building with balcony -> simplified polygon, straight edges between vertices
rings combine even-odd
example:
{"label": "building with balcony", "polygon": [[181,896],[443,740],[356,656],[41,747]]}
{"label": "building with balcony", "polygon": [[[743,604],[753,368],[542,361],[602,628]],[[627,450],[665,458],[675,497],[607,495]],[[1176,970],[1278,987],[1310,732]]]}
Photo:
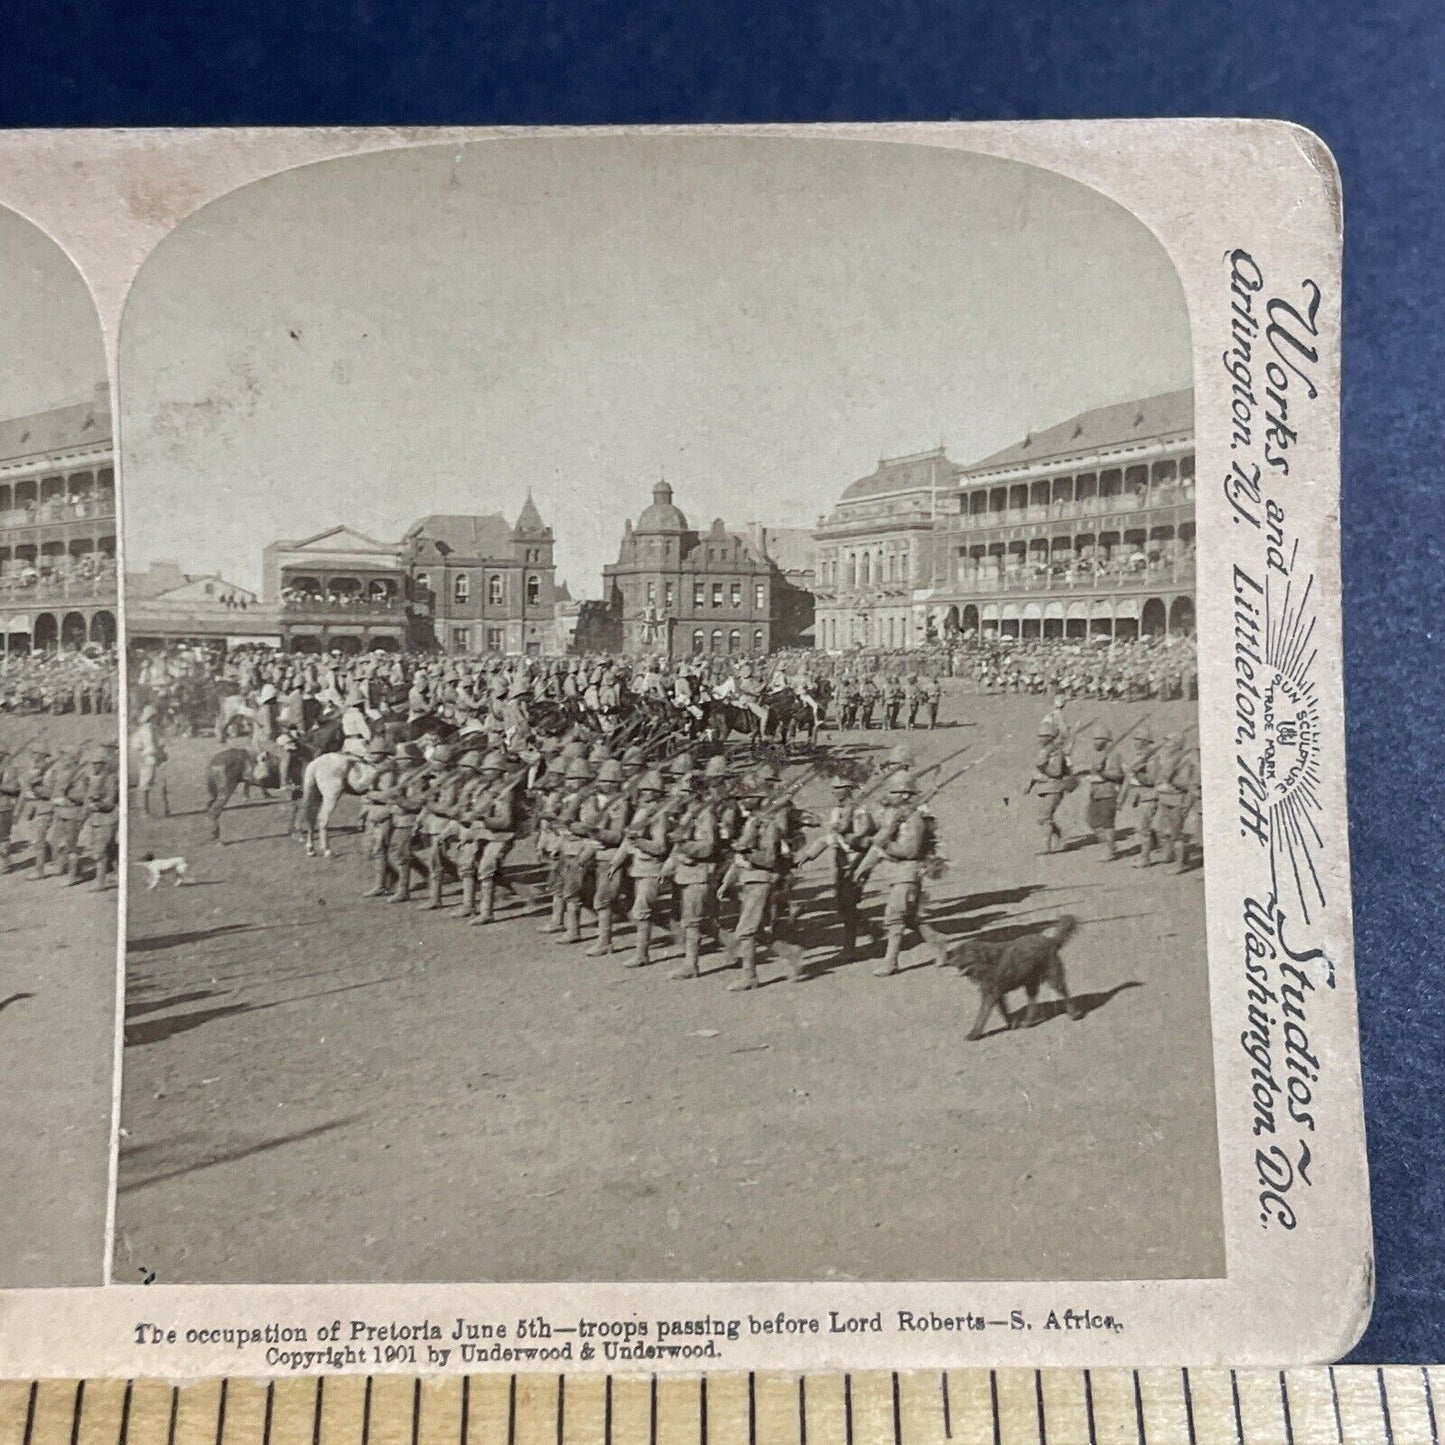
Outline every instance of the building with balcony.
{"label": "building with balcony", "polygon": [[5,653],[75,647],[88,643],[113,646],[117,636],[116,509],[112,428],[107,387],[100,385],[90,400],[0,422],[0,635]]}
{"label": "building with balcony", "polygon": [[413,600],[412,645],[456,655],[495,653],[554,655],[566,650],[558,631],[558,603],[563,599],[555,580],[554,537],[529,494],[514,527],[502,515],[430,515],[407,530],[398,552],[408,576]]}
{"label": "building with balcony", "polygon": [[410,644],[413,606],[402,545],[375,540],[343,524],[305,539],[274,541],[263,549],[263,606],[275,613],[277,635],[286,651],[353,653],[378,649],[401,650]]}
{"label": "building with balcony", "polygon": [[939,449],[881,460],[873,473],[850,484],[816,529],[816,646],[829,650],[908,647],[923,641],[924,627],[915,620],[914,593],[931,582],[932,536],[939,511],[957,507],[957,479],[963,469]]}
{"label": "building with balcony", "polygon": [[1089,410],[961,470],[954,494],[940,505],[928,539],[931,555],[914,602],[914,637],[997,634],[1025,638],[1191,634],[1195,625],[1195,463],[1192,389]]}
{"label": "building with balcony", "polygon": [[604,567],[604,594],[610,626],[605,637],[606,647],[629,654],[667,656],[763,654],[779,646],[776,611],[787,583],[775,566],[740,535],[727,530],[720,518],[705,532],[694,531],[673,500],[672,488],[663,480],[653,488],[653,500],[634,524],[627,520],[616,563]]}

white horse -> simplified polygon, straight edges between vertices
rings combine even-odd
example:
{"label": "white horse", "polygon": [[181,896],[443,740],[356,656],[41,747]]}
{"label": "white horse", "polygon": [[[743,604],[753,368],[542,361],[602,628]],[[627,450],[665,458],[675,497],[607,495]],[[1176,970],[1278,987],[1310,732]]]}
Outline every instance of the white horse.
{"label": "white horse", "polygon": [[301,821],[305,829],[307,856],[315,856],[318,831],[322,856],[333,857],[327,838],[327,828],[335,808],[345,792],[360,796],[369,788],[378,770],[376,765],[341,751],[320,754],[306,765],[303,776],[301,808]]}

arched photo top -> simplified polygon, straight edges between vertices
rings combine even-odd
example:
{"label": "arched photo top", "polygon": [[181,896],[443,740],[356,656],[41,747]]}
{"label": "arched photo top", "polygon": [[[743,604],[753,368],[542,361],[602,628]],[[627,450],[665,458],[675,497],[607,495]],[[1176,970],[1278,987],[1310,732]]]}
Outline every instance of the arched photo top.
{"label": "arched photo top", "polygon": [[[0,208],[0,910],[8,937],[0,951],[0,1009],[5,1009],[7,1089],[0,1116],[5,1202],[0,1211],[0,1288],[97,1285],[104,1281],[116,995],[116,848],[119,799],[116,649],[118,608],[114,448],[105,354],[98,314],[86,282],[64,250],[40,228],[10,209]],[[92,796],[94,826],[78,825],[72,812],[47,815],[49,797]]]}
{"label": "arched photo top", "polygon": [[[126,447],[128,536],[139,566],[185,553],[187,566],[263,592],[262,546],[345,523],[371,538],[394,539],[423,515],[498,512],[513,522],[530,493],[557,535],[557,575],[585,597],[663,473],[699,526],[714,517],[808,527],[879,460],[939,447],[966,465],[1096,407],[1192,387],[1189,322],[1180,280],[1161,244],[1134,215],[1089,186],[1033,165],[940,148],[880,141],[644,134],[516,137],[357,155],[285,171],[212,202],[177,226],[141,267],[127,302],[120,335],[121,414]],[[198,538],[187,517],[202,477],[210,526]]]}

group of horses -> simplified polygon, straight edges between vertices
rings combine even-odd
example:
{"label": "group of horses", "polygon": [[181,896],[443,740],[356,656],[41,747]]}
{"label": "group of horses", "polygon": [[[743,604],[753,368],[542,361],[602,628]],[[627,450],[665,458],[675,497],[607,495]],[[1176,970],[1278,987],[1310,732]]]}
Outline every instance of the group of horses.
{"label": "group of horses", "polygon": [[[273,789],[289,792],[293,810],[289,831],[303,828],[308,856],[329,856],[327,824],[344,794],[364,794],[375,776],[375,764],[343,750],[342,717],[319,718],[320,706],[308,698],[306,705],[315,705],[313,726],[288,731],[283,742],[224,746],[209,761],[207,771],[208,812],[213,840],[221,841],[221,813],[238,788],[247,802],[254,786],[267,798]],[[679,708],[668,698],[629,693],[618,711],[599,720],[575,699],[546,699],[525,704],[524,715],[529,730],[539,737],[559,737],[584,720],[621,741],[668,731],[674,736],[723,745],[734,732],[757,744],[770,743],[785,747],[805,734],[809,745],[815,746],[829,700],[826,680],[811,700],[786,687],[767,695],[762,718],[746,705],[727,698],[710,699],[696,709]],[[411,716],[403,694],[392,693],[373,723],[373,733],[391,753],[401,743],[427,744],[450,741],[460,729],[435,711]],[[233,693],[220,695],[215,711],[217,740],[226,745],[234,733],[248,733],[257,707],[251,698]]]}

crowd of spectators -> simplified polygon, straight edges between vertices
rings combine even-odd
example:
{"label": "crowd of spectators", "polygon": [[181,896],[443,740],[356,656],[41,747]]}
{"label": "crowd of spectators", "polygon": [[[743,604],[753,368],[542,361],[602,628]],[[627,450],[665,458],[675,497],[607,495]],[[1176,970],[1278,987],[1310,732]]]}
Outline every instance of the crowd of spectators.
{"label": "crowd of spectators", "polygon": [[0,656],[0,712],[8,715],[31,714],[94,714],[115,712],[119,664],[115,649],[91,645],[78,649]]}

